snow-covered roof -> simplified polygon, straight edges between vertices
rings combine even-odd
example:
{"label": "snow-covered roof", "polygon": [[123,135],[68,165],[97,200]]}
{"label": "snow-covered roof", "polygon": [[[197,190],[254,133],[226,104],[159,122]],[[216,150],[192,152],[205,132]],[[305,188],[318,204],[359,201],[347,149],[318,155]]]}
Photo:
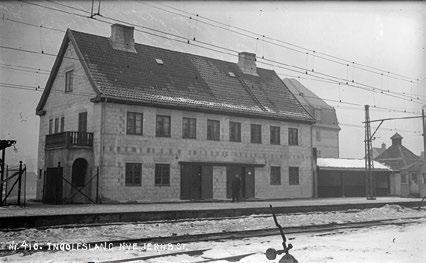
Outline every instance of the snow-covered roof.
{"label": "snow-covered roof", "polygon": [[[320,169],[329,170],[364,170],[365,168],[365,159],[356,159],[334,158],[318,158],[317,161],[317,165]],[[393,170],[389,167],[376,161],[375,160],[373,164],[374,166],[374,170],[377,171],[391,171]]]}

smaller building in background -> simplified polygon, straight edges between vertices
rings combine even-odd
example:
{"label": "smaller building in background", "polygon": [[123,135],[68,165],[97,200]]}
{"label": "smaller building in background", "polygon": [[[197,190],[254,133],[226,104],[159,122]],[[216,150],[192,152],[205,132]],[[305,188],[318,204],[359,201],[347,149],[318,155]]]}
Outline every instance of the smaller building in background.
{"label": "smaller building in background", "polygon": [[[318,183],[317,188],[318,197],[357,197],[366,196],[365,173],[365,159],[321,158],[317,158],[317,165]],[[376,196],[396,195],[394,190],[391,186],[392,177],[394,176],[392,169],[378,162],[374,161],[374,172],[376,191]]]}
{"label": "smaller building in background", "polygon": [[316,121],[314,125],[312,125],[312,147],[317,148],[317,157],[332,158],[339,158],[339,133],[340,129],[335,109],[314,93],[308,89],[298,81],[294,79],[283,79],[284,83],[309,113],[314,117]]}
{"label": "smaller building in background", "polygon": [[373,159],[375,159],[377,157],[386,150],[386,145],[387,144],[383,143],[382,142],[381,147],[372,147],[372,151]]}
{"label": "smaller building in background", "polygon": [[402,145],[402,140],[403,138],[400,134],[396,133],[391,137],[392,145],[375,158],[375,160],[388,166],[394,170],[398,170],[400,172],[394,176],[391,184],[393,188],[392,191],[401,196],[420,196],[422,191],[424,196],[426,192],[424,173],[421,171],[426,171],[426,169],[423,169],[424,164],[424,160]]}

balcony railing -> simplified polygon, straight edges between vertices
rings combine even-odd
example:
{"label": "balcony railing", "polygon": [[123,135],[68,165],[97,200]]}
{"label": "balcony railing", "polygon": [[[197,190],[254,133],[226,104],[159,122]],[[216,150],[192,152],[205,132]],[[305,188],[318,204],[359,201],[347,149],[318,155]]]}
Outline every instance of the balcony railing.
{"label": "balcony railing", "polygon": [[59,148],[86,147],[93,147],[93,133],[85,132],[75,132],[68,131],[64,132],[46,135],[46,140],[45,147],[46,149]]}

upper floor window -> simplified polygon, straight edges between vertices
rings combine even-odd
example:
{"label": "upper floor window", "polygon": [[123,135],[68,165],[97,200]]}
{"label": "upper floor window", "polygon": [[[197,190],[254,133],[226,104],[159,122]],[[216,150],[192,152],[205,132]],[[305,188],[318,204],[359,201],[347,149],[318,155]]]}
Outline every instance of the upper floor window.
{"label": "upper floor window", "polygon": [[59,131],[59,118],[55,118],[54,125],[54,133],[58,133]]}
{"label": "upper floor window", "polygon": [[140,186],[141,184],[142,164],[140,163],[126,163],[125,168],[125,186]]}
{"label": "upper floor window", "polygon": [[274,126],[270,126],[270,142],[271,144],[275,144],[279,145],[280,143],[280,127]]}
{"label": "upper floor window", "polygon": [[195,139],[196,137],[196,119],[194,118],[188,118],[184,117],[182,121],[182,137],[185,138]]}
{"label": "upper floor window", "polygon": [[288,144],[291,145],[298,145],[298,129],[296,128],[289,128],[288,131]]}
{"label": "upper floor window", "polygon": [[289,167],[289,184],[292,185],[299,185],[299,167]]}
{"label": "upper floor window", "polygon": [[49,122],[49,134],[52,134],[53,132],[53,119],[50,119]]}
{"label": "upper floor window", "polygon": [[229,122],[229,140],[235,142],[241,142],[241,123],[237,122]]}
{"label": "upper floor window", "polygon": [[170,184],[170,165],[168,164],[155,164],[155,185],[158,186],[169,186]]}
{"label": "upper floor window", "polygon": [[72,70],[65,72],[65,92],[71,92],[73,89],[73,70]]}
{"label": "upper floor window", "polygon": [[64,117],[62,116],[60,120],[60,132],[64,132]]}
{"label": "upper floor window", "polygon": [[156,122],[156,136],[159,137],[169,137],[171,136],[171,132],[170,121],[171,120],[170,116],[161,115],[157,115]]}
{"label": "upper floor window", "polygon": [[220,140],[220,121],[214,120],[207,120],[207,140]]}
{"label": "upper floor window", "polygon": [[86,132],[87,130],[87,112],[81,112],[80,114],[79,112],[78,123],[78,131],[81,132]]}
{"label": "upper floor window", "polygon": [[255,124],[251,124],[251,143],[261,143],[261,136],[262,138],[261,131],[261,125]]}
{"label": "upper floor window", "polygon": [[143,114],[141,113],[131,112],[127,112],[127,134],[143,135]]}
{"label": "upper floor window", "polygon": [[270,184],[273,185],[281,185],[281,167],[277,166],[271,166],[270,175]]}

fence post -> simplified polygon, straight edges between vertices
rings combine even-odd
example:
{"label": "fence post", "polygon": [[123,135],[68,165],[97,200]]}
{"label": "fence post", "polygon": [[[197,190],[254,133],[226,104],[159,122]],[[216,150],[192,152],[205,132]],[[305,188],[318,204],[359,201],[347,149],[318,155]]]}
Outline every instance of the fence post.
{"label": "fence post", "polygon": [[24,163],[24,171],[23,169],[24,177],[24,194],[23,205],[25,208],[26,204],[26,189],[27,191],[26,186],[27,185],[26,182],[27,179],[26,174],[27,176],[26,170],[26,166]]}
{"label": "fence post", "polygon": [[21,203],[21,192],[22,176],[22,161],[20,161],[19,164],[19,174],[18,181],[19,179],[18,184],[18,204],[20,207]]}

